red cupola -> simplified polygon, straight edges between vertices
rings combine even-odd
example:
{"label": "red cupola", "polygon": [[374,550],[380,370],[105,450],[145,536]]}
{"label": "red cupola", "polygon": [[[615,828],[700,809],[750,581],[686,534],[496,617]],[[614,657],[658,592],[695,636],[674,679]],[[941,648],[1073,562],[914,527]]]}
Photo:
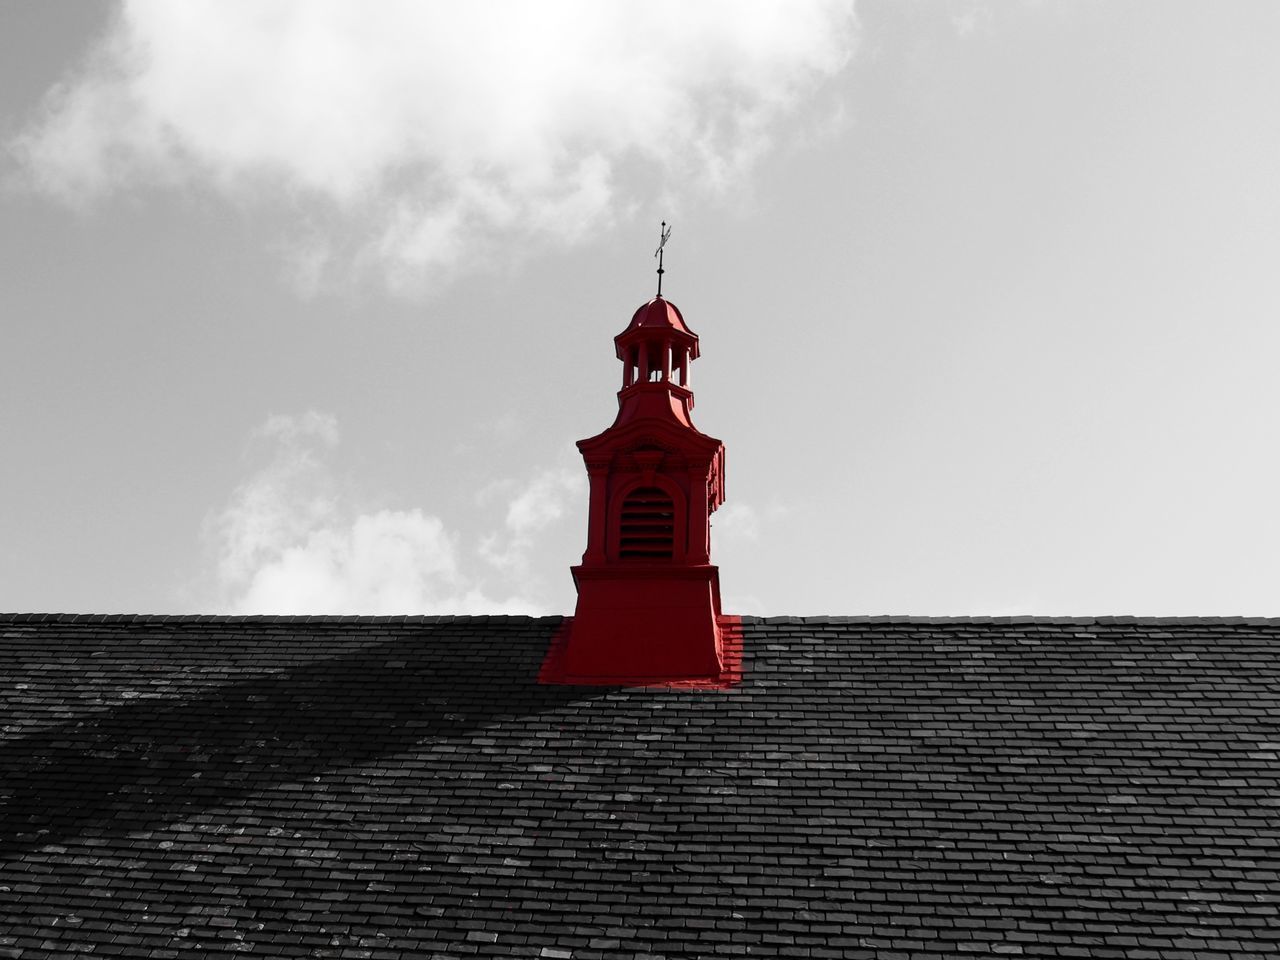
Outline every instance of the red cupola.
{"label": "red cupola", "polygon": [[658,682],[719,677],[722,666],[718,569],[710,563],[710,515],[724,500],[724,445],[697,430],[691,419],[690,363],[699,356],[699,341],[675,306],[659,295],[638,309],[626,329],[615,338],[617,356],[624,364],[617,419],[604,433],[577,443],[586,463],[590,488],[588,542],[581,564],[571,569],[578,589],[577,611],[568,631],[564,668],[567,679],[585,682]]}

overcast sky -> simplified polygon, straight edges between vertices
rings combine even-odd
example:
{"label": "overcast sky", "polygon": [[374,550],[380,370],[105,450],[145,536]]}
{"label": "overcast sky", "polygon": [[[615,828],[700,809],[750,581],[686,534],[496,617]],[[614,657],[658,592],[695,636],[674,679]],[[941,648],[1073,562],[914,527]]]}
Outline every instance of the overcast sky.
{"label": "overcast sky", "polygon": [[59,612],[569,613],[585,535],[586,477],[573,443],[611,423],[621,373],[610,342],[653,291],[658,221],[673,223],[664,290],[703,341],[693,372],[698,427],[727,444],[727,504],[713,519],[713,549],[730,613],[1280,615],[1280,3],[1258,2],[681,2],[394,3],[7,0],[0,8],[0,610]]}

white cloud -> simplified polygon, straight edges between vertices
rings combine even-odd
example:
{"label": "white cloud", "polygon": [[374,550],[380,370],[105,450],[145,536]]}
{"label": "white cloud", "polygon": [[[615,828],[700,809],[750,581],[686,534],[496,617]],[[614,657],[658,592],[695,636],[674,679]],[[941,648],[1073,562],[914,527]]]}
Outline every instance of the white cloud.
{"label": "white cloud", "polygon": [[749,504],[731,501],[722,505],[713,516],[712,521],[716,537],[724,536],[734,540],[756,541],[759,537],[761,521],[758,512]]}
{"label": "white cloud", "polygon": [[284,415],[272,415],[254,430],[252,435],[256,437],[279,440],[298,452],[304,450],[302,445],[313,438],[325,447],[335,447],[341,439],[336,418],[331,415],[312,410],[298,416]]}
{"label": "white cloud", "polygon": [[585,508],[585,503],[580,504],[575,501],[585,500],[586,480],[582,469],[563,468],[542,471],[525,483],[510,481],[492,485],[480,494],[482,502],[502,493],[509,499],[503,530],[488,535],[480,543],[480,555],[497,569],[524,578],[528,573],[536,542],[536,535],[562,519],[571,505]]}
{"label": "white cloud", "polygon": [[271,560],[284,546],[298,541],[312,530],[332,520],[337,510],[336,496],[320,458],[338,443],[337,423],[332,417],[312,411],[297,417],[279,415],[270,417],[250,435],[255,440],[264,441],[272,446],[270,463],[234,492],[230,505],[211,524],[211,534],[218,542],[218,577],[227,585],[251,581],[256,570]]}
{"label": "white cloud", "polygon": [[768,145],[771,126],[844,66],[856,41],[852,0],[641,0],[601,3],[596,0],[506,0],[475,4],[392,0],[370,5],[330,0],[127,0],[107,34],[73,76],[49,93],[40,114],[12,146],[29,176],[42,190],[77,202],[136,185],[201,183],[239,202],[321,200],[325,211],[310,235],[295,237],[293,264],[312,275],[340,260],[381,270],[392,284],[406,284],[426,268],[447,270],[496,246],[530,238],[578,242],[602,227],[628,199],[617,186],[622,176],[707,186],[732,182]]}
{"label": "white cloud", "polygon": [[994,11],[993,5],[987,0],[952,0],[947,8],[951,23],[958,36],[965,38],[979,31],[990,29]]}
{"label": "white cloud", "polygon": [[[338,425],[331,416],[310,412],[300,416],[272,416],[253,432],[254,439],[270,444],[270,461],[234,491],[226,507],[209,521],[206,532],[216,554],[217,608],[229,613],[330,614],[542,613],[542,605],[526,595],[524,578],[508,577],[498,586],[502,601],[489,596],[478,579],[466,574],[457,535],[449,531],[442,520],[417,508],[362,510],[350,503],[333,481],[324,458],[338,443]],[[561,516],[553,490],[540,475],[507,509],[507,527],[515,539],[501,546],[515,557],[532,548],[533,535]]]}
{"label": "white cloud", "polygon": [[300,541],[276,550],[251,572],[235,605],[242,612],[334,614],[391,614],[501,612],[502,605],[491,601],[466,583],[459,570],[456,546],[440,519],[415,510],[401,511],[384,510],[310,530]]}

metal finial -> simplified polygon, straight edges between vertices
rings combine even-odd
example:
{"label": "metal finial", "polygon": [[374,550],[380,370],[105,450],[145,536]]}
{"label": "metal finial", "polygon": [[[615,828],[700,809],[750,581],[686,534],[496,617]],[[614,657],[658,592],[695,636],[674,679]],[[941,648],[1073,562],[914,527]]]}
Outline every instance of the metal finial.
{"label": "metal finial", "polygon": [[658,280],[657,287],[657,296],[661,298],[662,292],[662,278],[664,273],[663,260],[664,248],[671,233],[671,229],[663,220],[660,230],[660,242],[655,252],[654,256],[659,259],[659,265],[657,269]]}

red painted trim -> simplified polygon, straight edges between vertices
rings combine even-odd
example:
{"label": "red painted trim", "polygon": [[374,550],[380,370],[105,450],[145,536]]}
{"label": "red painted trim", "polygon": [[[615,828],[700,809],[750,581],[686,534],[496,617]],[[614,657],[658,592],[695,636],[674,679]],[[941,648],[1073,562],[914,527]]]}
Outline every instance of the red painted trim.
{"label": "red painted trim", "polygon": [[569,634],[573,621],[572,617],[565,618],[553,636],[539,671],[537,683],[547,685],[566,685],[642,687],[665,689],[722,690],[738,686],[743,681],[743,633],[741,616],[721,615],[716,619],[721,632],[721,658],[723,666],[720,674],[714,677],[674,680],[665,682],[622,677],[603,679],[596,679],[586,682],[568,677],[565,671],[565,662]]}

